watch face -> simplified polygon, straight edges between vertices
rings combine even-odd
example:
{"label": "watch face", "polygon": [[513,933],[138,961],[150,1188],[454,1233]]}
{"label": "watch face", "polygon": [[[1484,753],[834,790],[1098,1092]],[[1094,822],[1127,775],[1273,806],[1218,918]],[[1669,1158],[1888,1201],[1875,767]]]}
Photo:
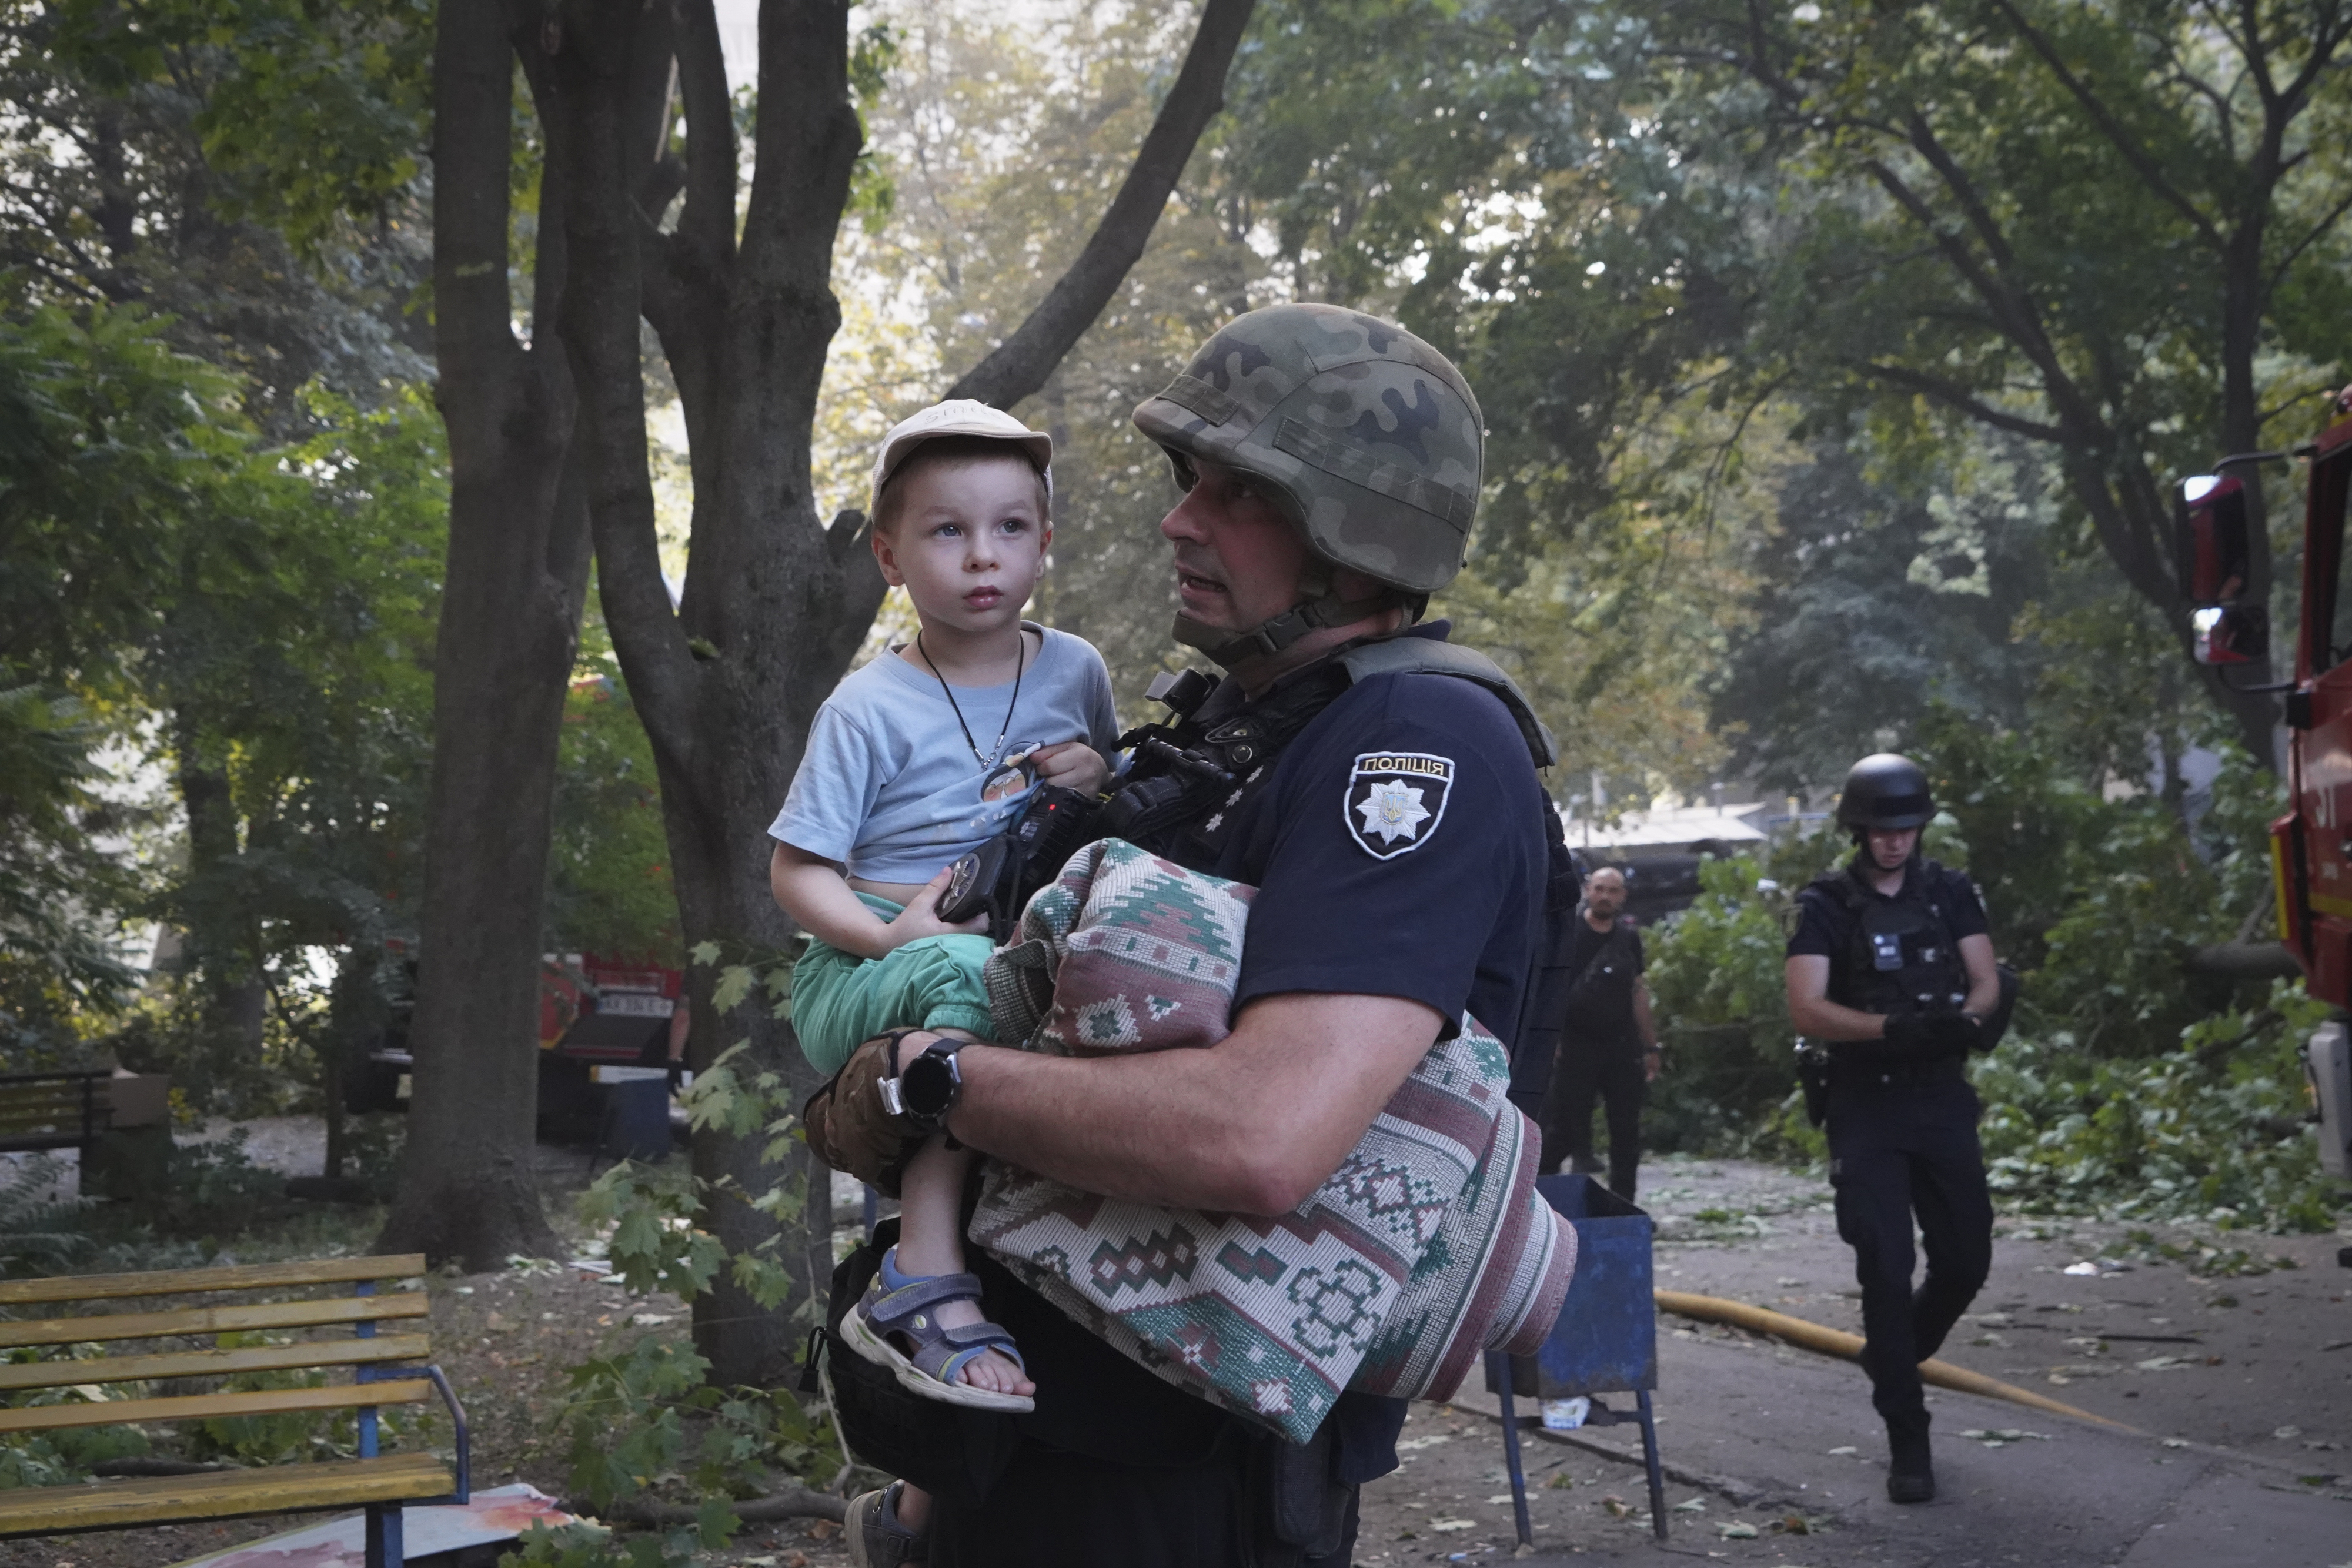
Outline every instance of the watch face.
{"label": "watch face", "polygon": [[959,1081],[950,1058],[925,1054],[907,1065],[899,1076],[901,1100],[911,1115],[933,1118],[945,1113],[952,1105]]}

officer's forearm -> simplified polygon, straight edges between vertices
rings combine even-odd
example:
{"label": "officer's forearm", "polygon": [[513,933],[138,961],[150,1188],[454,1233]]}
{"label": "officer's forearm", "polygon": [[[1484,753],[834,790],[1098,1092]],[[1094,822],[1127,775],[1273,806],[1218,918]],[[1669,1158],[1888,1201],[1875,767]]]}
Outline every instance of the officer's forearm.
{"label": "officer's forearm", "polygon": [[1975,935],[1959,939],[1958,946],[1970,984],[1962,1010],[1981,1019],[1989,1016],[1998,1009],[2000,988],[1995,951],[1989,936]]}
{"label": "officer's forearm", "polygon": [[1396,998],[1303,994],[1262,998],[1245,1009],[1233,1034],[1214,1048],[1073,1060],[978,1045],[960,1055],[966,1088],[949,1127],[960,1141],[1088,1192],[1148,1203],[1268,1215],[1293,1209],[1333,1172],[1434,1041],[1440,1021],[1433,1010]]}
{"label": "officer's forearm", "polygon": [[1788,999],[1791,1023],[1800,1034],[1828,1042],[1875,1041],[1885,1039],[1886,1016],[1860,1011],[1822,998],[1802,998],[1792,996]]}
{"label": "officer's forearm", "polygon": [[1659,1043],[1650,998],[1645,983],[1637,979],[1633,989],[1633,1010],[1638,1034],[1647,1053],[1657,1051]]}

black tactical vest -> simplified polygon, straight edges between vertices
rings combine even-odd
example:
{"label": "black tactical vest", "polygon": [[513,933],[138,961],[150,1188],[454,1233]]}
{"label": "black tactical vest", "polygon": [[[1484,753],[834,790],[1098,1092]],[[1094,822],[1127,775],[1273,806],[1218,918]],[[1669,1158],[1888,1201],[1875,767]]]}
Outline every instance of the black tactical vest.
{"label": "black tactical vest", "polygon": [[[1139,727],[1119,739],[1135,756],[1125,782],[1096,818],[1095,830],[1196,869],[1215,865],[1242,808],[1265,785],[1282,751],[1317,716],[1358,681],[1386,674],[1438,674],[1469,681],[1495,694],[1511,714],[1539,771],[1557,762],[1556,744],[1509,676],[1482,653],[1427,637],[1403,636],[1359,643],[1283,679],[1256,702],[1243,701],[1238,685],[1192,672],[1155,681],[1150,695],[1172,708],[1176,723]],[[1545,1092],[1557,1044],[1566,982],[1565,955],[1578,898],[1580,877],[1556,812],[1550,812],[1545,920],[1513,1040],[1511,1099],[1534,1114]]]}
{"label": "black tactical vest", "polygon": [[1855,916],[1845,953],[1833,957],[1827,998],[1841,1005],[1873,1014],[1958,1010],[1965,1001],[1970,986],[1955,938],[1927,892],[1943,869],[1934,861],[1921,860],[1906,877],[1902,891],[1892,899],[1880,897],[1864,883],[1857,865],[1817,878],[1811,886],[1824,891]]}

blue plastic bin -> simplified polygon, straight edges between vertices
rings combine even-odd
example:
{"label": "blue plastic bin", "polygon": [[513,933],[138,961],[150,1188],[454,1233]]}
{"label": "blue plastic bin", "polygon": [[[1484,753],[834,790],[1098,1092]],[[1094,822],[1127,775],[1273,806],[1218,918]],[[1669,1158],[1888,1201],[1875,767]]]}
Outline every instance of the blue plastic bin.
{"label": "blue plastic bin", "polygon": [[1533,1355],[1507,1358],[1494,1353],[1486,1357],[1487,1389],[1499,1396],[1521,1541],[1531,1543],[1513,1396],[1549,1400],[1624,1391],[1635,1392],[1651,1493],[1654,1531],[1662,1541],[1666,1534],[1661,1472],[1650,1392],[1657,1384],[1656,1322],[1653,1281],[1654,1222],[1646,1213],[1586,1174],[1539,1176],[1536,1189],[1574,1228],[1578,1243],[1577,1263],[1569,1292],[1552,1332]]}
{"label": "blue plastic bin", "polygon": [[[1574,1227],[1578,1240],[1578,1261],[1568,1297],[1550,1336],[1532,1356],[1513,1358],[1512,1394],[1549,1400],[1608,1392],[1648,1390],[1656,1388],[1656,1324],[1653,1289],[1653,1222],[1646,1213],[1587,1175],[1562,1175],[1538,1178],[1538,1192]],[[1500,1392],[1490,1368],[1489,1392]]]}

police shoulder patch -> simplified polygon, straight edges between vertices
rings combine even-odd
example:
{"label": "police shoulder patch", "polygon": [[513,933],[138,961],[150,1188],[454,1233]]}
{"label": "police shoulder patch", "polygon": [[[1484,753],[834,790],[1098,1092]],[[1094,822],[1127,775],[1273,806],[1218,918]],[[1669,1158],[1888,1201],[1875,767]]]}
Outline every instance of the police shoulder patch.
{"label": "police shoulder patch", "polygon": [[1423,753],[1373,752],[1356,757],[1346,790],[1344,815],[1349,833],[1360,846],[1377,860],[1392,859],[1426,844],[1441,825],[1454,777],[1455,763],[1449,758]]}

